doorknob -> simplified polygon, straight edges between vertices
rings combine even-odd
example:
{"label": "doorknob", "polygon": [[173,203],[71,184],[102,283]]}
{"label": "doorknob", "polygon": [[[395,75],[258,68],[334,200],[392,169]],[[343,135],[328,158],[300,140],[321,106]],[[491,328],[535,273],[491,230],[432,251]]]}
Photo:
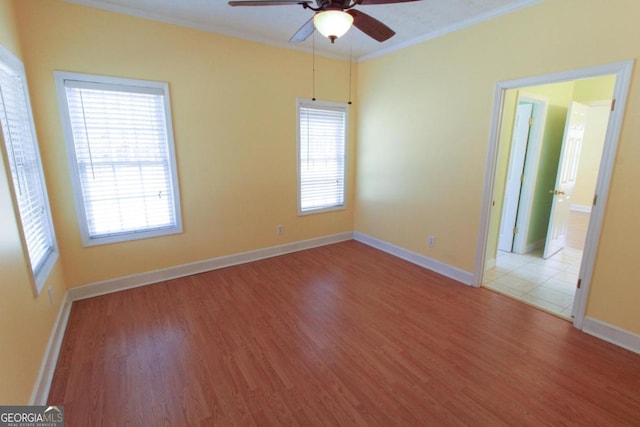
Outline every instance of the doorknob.
{"label": "doorknob", "polygon": [[565,192],[557,190],[553,190],[553,189],[549,191],[550,194],[557,195],[565,195]]}

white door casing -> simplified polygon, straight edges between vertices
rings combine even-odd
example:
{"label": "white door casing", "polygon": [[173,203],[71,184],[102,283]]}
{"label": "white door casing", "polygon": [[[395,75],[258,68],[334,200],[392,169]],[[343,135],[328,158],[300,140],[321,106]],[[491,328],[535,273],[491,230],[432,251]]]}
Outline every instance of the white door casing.
{"label": "white door casing", "polygon": [[577,290],[574,305],[575,314],[574,326],[579,329],[583,328],[588,295],[593,273],[593,268],[604,216],[604,209],[607,203],[609,187],[613,170],[634,64],[634,60],[618,62],[505,81],[501,81],[496,84],[494,95],[493,112],[487,156],[487,167],[485,171],[485,190],[483,199],[473,278],[473,286],[481,287],[485,268],[491,216],[494,204],[493,200],[498,152],[499,129],[501,125],[504,96],[506,90],[608,75],[616,75],[613,98],[616,102],[610,117],[596,187],[597,204],[593,206],[580,272],[582,286]]}

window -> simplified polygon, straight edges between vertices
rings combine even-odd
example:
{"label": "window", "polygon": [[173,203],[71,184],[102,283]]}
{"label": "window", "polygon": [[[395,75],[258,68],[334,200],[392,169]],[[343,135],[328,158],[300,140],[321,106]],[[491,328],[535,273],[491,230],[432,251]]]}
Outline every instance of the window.
{"label": "window", "polygon": [[299,193],[298,214],[305,214],[345,208],[345,173],[346,137],[348,106],[344,104],[305,100],[298,100],[298,187]]}
{"label": "window", "polygon": [[7,166],[7,173],[11,175],[12,194],[17,211],[23,242],[33,275],[36,294],[40,293],[49,274],[57,259],[58,255],[48,199],[29,99],[24,68],[21,61],[0,45],[0,135],[3,142],[3,153]]}
{"label": "window", "polygon": [[85,246],[139,239],[182,232],[168,89],[168,85],[163,83],[59,72],[55,74],[73,180],[81,232]]}

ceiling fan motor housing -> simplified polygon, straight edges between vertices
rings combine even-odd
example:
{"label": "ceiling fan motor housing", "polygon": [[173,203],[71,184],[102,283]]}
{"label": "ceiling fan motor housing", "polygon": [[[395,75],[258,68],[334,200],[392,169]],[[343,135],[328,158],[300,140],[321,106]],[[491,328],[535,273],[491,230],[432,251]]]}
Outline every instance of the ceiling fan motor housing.
{"label": "ceiling fan motor housing", "polygon": [[[290,42],[298,43],[303,41],[312,35],[318,25],[314,22],[317,16],[329,12],[337,12],[330,26],[346,28],[342,33],[331,31],[323,31],[318,28],[321,33],[330,39],[332,43],[353,25],[365,34],[379,42],[387,40],[395,34],[393,30],[373,17],[353,7],[360,6],[403,3],[421,0],[315,0],[317,7],[311,6],[312,0],[231,0],[228,5],[235,6],[264,6],[287,5],[298,5],[317,13],[310,19],[291,37]],[[342,25],[348,20],[349,26]]]}

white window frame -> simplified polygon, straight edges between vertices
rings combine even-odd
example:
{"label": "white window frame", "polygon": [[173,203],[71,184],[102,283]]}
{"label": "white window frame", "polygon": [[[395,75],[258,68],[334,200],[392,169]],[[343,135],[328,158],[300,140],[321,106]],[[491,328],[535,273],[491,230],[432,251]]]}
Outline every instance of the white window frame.
{"label": "white window frame", "polygon": [[25,124],[30,129],[31,139],[25,144],[34,144],[31,148],[33,152],[36,178],[39,183],[42,198],[44,219],[43,224],[46,228],[45,232],[49,235],[48,250],[37,265],[33,265],[29,252],[24,222],[20,210],[18,184],[14,181],[12,171],[15,166],[6,145],[13,144],[4,134],[0,126],[0,144],[6,172],[7,181],[11,183],[10,190],[14,210],[19,227],[20,236],[24,255],[30,268],[30,277],[35,297],[39,295],[52,271],[59,256],[48,196],[35,128],[28,90],[24,66],[20,60],[0,44],[0,64],[22,81],[26,113],[24,119],[29,122]]}
{"label": "white window frame", "polygon": [[[296,159],[297,165],[297,210],[299,216],[333,211],[344,210],[347,208],[347,169],[348,161],[347,157],[348,149],[349,107],[347,103],[332,102],[298,98],[296,102],[296,137],[297,141],[296,148],[297,155]],[[302,207],[302,178],[301,173],[302,159],[301,146],[302,142],[301,137],[301,108],[306,108],[323,109],[342,112],[345,116],[344,139],[344,166],[342,171],[343,199],[342,204],[304,209]]]}
{"label": "white window frame", "polygon": [[[56,71],[54,73],[67,150],[68,159],[70,167],[78,220],[83,244],[85,247],[157,237],[181,233],[183,231],[180,199],[171,113],[169,90],[169,83],[79,73]],[[163,94],[166,130],[169,158],[169,168],[171,184],[173,195],[173,205],[175,222],[174,226],[148,230],[138,230],[103,236],[94,236],[90,235],[77,160],[68,106],[65,84],[67,80],[90,84],[96,83],[122,87],[123,92],[135,92],[141,90],[148,90],[159,91]]]}

